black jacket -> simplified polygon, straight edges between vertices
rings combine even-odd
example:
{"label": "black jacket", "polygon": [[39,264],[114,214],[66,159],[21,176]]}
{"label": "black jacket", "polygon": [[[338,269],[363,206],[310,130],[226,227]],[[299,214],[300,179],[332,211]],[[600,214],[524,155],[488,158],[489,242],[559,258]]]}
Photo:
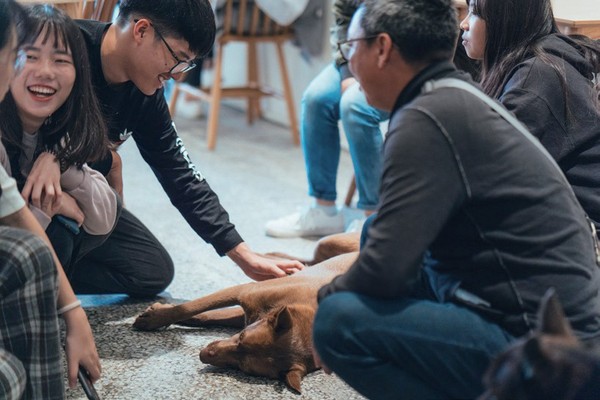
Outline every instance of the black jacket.
{"label": "black jacket", "polygon": [[167,106],[162,89],[151,96],[146,96],[131,82],[111,86],[106,82],[102,69],[100,50],[103,35],[111,24],[86,20],[78,20],[89,54],[93,84],[109,129],[109,140],[114,143],[121,143],[132,136],[142,156],[151,168],[173,204],[181,213],[193,229],[222,256],[243,241],[231,222],[227,213],[202,175],[191,161],[182,141],[178,136]]}
{"label": "black jacket", "polygon": [[[534,138],[523,135],[475,96],[460,89],[442,88],[426,94],[420,94],[425,81],[447,77],[454,77],[471,82],[465,74],[457,72],[449,62],[430,66],[413,79],[400,95],[391,117],[389,130],[384,146],[384,165],[380,195],[380,208],[358,259],[348,272],[320,290],[319,299],[337,291],[349,291],[384,299],[408,297],[424,272],[438,300],[459,303],[495,322],[515,336],[523,335],[536,325],[538,305],[547,288],[554,286],[577,335],[585,339],[600,336],[600,270],[596,264],[591,229],[579,204],[555,163]],[[477,296],[481,302],[466,302],[456,296],[458,288]],[[423,269],[423,258],[428,249],[435,261]]]}
{"label": "black jacket", "polygon": [[600,227],[600,108],[595,100],[598,95],[592,82],[593,74],[592,67],[579,52],[570,38],[560,35],[549,35],[539,43],[553,63],[557,63],[564,72],[567,86],[563,88],[556,72],[551,66],[537,57],[532,57],[519,64],[508,74],[500,100],[542,143],[560,165],[584,209],[596,225],[598,232]]}

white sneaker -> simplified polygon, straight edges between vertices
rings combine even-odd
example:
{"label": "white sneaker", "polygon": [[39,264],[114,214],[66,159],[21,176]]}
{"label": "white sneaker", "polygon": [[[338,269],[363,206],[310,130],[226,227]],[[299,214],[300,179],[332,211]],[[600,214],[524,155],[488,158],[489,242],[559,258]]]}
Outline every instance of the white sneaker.
{"label": "white sneaker", "polygon": [[186,100],[186,93],[181,93],[177,103],[177,109],[176,113],[180,116],[187,119],[199,119],[204,117],[203,102],[198,99],[194,99]]}
{"label": "white sneaker", "polygon": [[366,218],[358,218],[360,219],[355,219],[352,221],[350,223],[345,229],[345,233],[349,233],[362,232],[362,229],[366,220]]}
{"label": "white sneaker", "polygon": [[327,215],[323,210],[315,207],[310,207],[300,212],[298,212],[279,219],[269,221],[266,225],[266,235],[281,238],[287,238],[311,236],[324,236],[336,233],[340,233],[344,231],[344,220],[342,214],[339,212],[332,216]]}

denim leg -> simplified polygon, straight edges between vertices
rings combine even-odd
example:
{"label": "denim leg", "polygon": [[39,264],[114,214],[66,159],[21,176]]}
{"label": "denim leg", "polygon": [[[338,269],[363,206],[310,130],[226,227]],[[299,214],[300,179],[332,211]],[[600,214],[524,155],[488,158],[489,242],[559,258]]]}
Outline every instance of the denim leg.
{"label": "denim leg", "polygon": [[361,232],[359,248],[362,250],[368,238],[368,231],[373,222],[376,217],[377,213],[374,213],[367,217],[363,225]]}
{"label": "denim leg", "polygon": [[379,126],[380,122],[388,118],[388,113],[377,109],[368,104],[364,94],[360,89],[359,84],[354,84],[345,91],[341,99],[340,116],[349,147],[355,173],[355,178],[359,196],[357,207],[366,210],[376,210],[379,198],[379,186],[382,169],[382,151],[383,137]]}
{"label": "denim leg", "polygon": [[338,125],[341,81],[340,75],[334,64],[330,64],[315,77],[303,94],[301,112],[301,133],[303,150],[308,181],[309,195],[322,200],[336,201],[336,178],[340,155],[340,142]]}
{"label": "denim leg", "polygon": [[349,292],[340,292],[328,297],[321,302],[314,322],[314,343],[324,363],[358,392],[371,399],[457,399],[474,398],[483,392],[482,376],[492,358],[509,344],[514,339],[498,326],[485,320],[472,311],[451,303],[439,303],[431,300],[411,298],[396,300],[383,300],[362,296]]}

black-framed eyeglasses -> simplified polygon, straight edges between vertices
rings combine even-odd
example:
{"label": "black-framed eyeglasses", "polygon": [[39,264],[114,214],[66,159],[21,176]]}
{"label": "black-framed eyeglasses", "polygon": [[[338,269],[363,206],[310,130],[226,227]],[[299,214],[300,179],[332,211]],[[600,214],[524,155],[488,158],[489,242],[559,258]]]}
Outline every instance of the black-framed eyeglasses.
{"label": "black-framed eyeglasses", "polygon": [[[157,35],[161,40],[167,48],[172,56],[177,62],[169,71],[170,75],[180,74],[188,71],[196,67],[196,63],[192,61],[181,60],[167,42],[163,36],[157,28],[151,22],[150,24],[154,29]],[[134,22],[138,22],[137,18]]]}
{"label": "black-framed eyeglasses", "polygon": [[343,41],[337,42],[337,47],[343,58],[348,63],[352,57],[354,53],[355,49],[354,43],[361,40],[368,40],[376,38],[379,34],[365,37],[350,39]]}

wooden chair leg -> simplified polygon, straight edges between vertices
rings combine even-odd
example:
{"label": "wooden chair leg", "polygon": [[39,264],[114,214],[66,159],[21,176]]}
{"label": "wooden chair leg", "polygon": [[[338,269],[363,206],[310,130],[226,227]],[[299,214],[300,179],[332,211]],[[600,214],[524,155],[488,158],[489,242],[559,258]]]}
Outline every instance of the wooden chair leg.
{"label": "wooden chair leg", "polygon": [[104,0],[95,0],[97,1],[84,0],[83,2],[82,17],[84,19],[96,19],[95,16],[95,7],[103,7],[104,3]]}
{"label": "wooden chair leg", "polygon": [[356,190],[356,180],[354,174],[353,176],[347,192],[344,203],[346,207],[350,207]]}
{"label": "wooden chair leg", "polygon": [[276,45],[279,62],[284,92],[284,95],[288,111],[291,131],[292,133],[292,140],[295,145],[299,145],[300,142],[297,119],[291,87],[284,55],[282,43],[278,41]]}
{"label": "wooden chair leg", "polygon": [[214,80],[211,92],[210,111],[208,120],[207,143],[208,150],[214,150],[216,144],[218,125],[220,106],[222,91],[222,71],[223,51],[224,47],[223,44],[219,44],[218,48],[217,57],[214,69]]}
{"label": "wooden chair leg", "polygon": [[[260,86],[258,72],[257,49],[256,43],[248,42],[248,61],[247,82],[247,86],[251,88],[257,88]],[[256,119],[260,117],[260,99],[254,96],[248,96],[247,113],[247,119],[249,124],[252,124]]]}
{"label": "wooden chair leg", "polygon": [[180,88],[178,83],[175,83],[174,86],[173,92],[172,92],[168,107],[172,118],[174,118],[176,112],[176,108],[178,100],[180,93]]}

